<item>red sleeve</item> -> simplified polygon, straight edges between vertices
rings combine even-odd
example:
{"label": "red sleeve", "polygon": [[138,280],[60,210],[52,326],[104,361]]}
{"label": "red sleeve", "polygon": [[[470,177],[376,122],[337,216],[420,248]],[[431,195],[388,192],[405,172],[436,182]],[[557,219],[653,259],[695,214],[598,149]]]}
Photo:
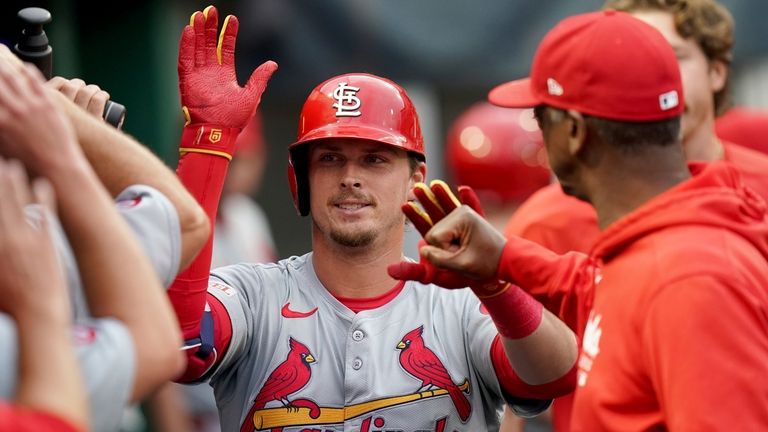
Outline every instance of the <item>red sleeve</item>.
{"label": "red sleeve", "polygon": [[[177,382],[186,383],[198,381],[209,375],[223,359],[229,347],[232,335],[232,326],[230,317],[224,306],[215,296],[208,294],[207,298],[208,310],[204,312],[200,343],[209,345],[213,348],[210,354],[206,352],[202,356],[200,347],[185,350],[188,360],[187,367],[183,375],[176,379]],[[210,322],[210,328],[206,327],[206,322]]]}
{"label": "red sleeve", "polygon": [[768,309],[764,287],[756,284],[748,285],[734,275],[733,280],[726,281],[709,276],[699,276],[686,279],[664,287],[653,299],[646,311],[642,335],[642,358],[635,360],[644,362],[661,410],[665,415],[666,428],[675,431],[725,430],[739,431],[765,430],[768,423]]}
{"label": "red sleeve", "polygon": [[[231,330],[227,313],[211,311],[204,316],[206,302],[207,292],[212,253],[212,235],[203,248],[190,265],[179,274],[168,290],[169,298],[176,313],[185,342],[185,347],[189,361],[187,369],[179,380],[190,381],[199,378],[215,364],[216,358],[223,355],[223,351],[214,340],[213,333],[223,326]],[[177,169],[177,174],[183,184],[205,211],[213,228],[230,159],[215,154],[195,152],[188,152],[181,155]],[[190,135],[190,128],[185,128],[180,148],[192,148],[201,137]],[[228,142],[236,137],[236,131],[222,129],[218,139]],[[212,327],[206,332],[200,325]],[[218,302],[211,299],[210,303],[214,305]]]}
{"label": "red sleeve", "polygon": [[530,385],[521,380],[509,363],[501,341],[501,336],[497,335],[493,341],[491,347],[491,359],[499,382],[504,393],[510,396],[535,399],[550,399],[571,393],[575,389],[576,383],[577,362],[575,362],[572,368],[566,374],[554,381],[545,384],[537,385]]}
{"label": "red sleeve", "polygon": [[66,432],[82,432],[86,429],[77,426],[53,414],[8,404],[4,402],[0,402],[0,431],[29,432],[49,431]]}
{"label": "red sleeve", "polygon": [[515,284],[530,294],[569,326],[579,336],[586,322],[586,313],[591,307],[591,288],[599,270],[585,253],[571,252],[559,255],[533,242],[517,237],[508,238],[501,257],[498,270],[498,278]]}

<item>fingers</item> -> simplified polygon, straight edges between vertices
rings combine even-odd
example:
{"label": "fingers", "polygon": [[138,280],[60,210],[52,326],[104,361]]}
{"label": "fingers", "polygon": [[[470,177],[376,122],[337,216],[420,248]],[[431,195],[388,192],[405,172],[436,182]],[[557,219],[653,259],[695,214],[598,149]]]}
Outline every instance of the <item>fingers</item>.
{"label": "fingers", "polygon": [[413,224],[422,237],[425,237],[427,233],[432,227],[432,222],[428,214],[427,214],[417,205],[411,202],[407,202],[400,207],[405,215]]}
{"label": "fingers", "polygon": [[217,48],[217,57],[219,64],[230,66],[234,66],[234,56],[236,40],[239,27],[239,21],[234,15],[229,15],[225,18],[219,38]]}
{"label": "fingers", "polygon": [[471,208],[481,216],[485,218],[485,214],[481,204],[479,198],[472,188],[468,186],[459,186],[458,191],[459,197],[461,202]]}
{"label": "fingers", "polygon": [[413,190],[414,194],[425,211],[429,216],[433,224],[438,223],[445,215],[445,213],[432,192],[426,184],[422,183],[416,183]]}
{"label": "fingers", "polygon": [[273,61],[267,61],[258,67],[252,74],[245,86],[246,90],[250,93],[252,97],[260,99],[266,87],[269,80],[274,72],[278,69],[278,65]]}
{"label": "fingers", "polygon": [[203,12],[204,20],[205,62],[207,64],[221,63],[218,59],[217,52],[218,26],[218,10],[213,6],[207,6]]}
{"label": "fingers", "polygon": [[70,80],[57,76],[48,81],[45,85],[50,88],[56,89],[77,105],[99,119],[103,119],[104,107],[111,96],[105,91],[98,86],[93,84],[87,84],[81,79],[76,78]]}
{"label": "fingers", "polygon": [[415,263],[403,261],[395,264],[389,265],[387,268],[387,272],[392,278],[400,280],[413,280],[425,283],[430,283],[424,279],[426,279],[426,269],[422,265]]}
{"label": "fingers", "polygon": [[194,65],[198,67],[206,65],[205,46],[205,17],[203,13],[197,10],[191,17],[190,23],[194,30],[195,46]]}
{"label": "fingers", "polygon": [[66,80],[58,90],[63,94],[70,100],[74,102],[79,91],[87,85],[83,80],[78,78],[75,78],[70,80]]}
{"label": "fingers", "polygon": [[462,205],[458,198],[454,195],[449,186],[443,180],[433,180],[430,184],[430,188],[438,203],[445,213],[449,213]]}
{"label": "fingers", "polygon": [[195,45],[196,37],[194,28],[190,25],[187,25],[183,30],[179,46],[178,71],[180,77],[186,76],[188,74],[192,71],[195,65]]}

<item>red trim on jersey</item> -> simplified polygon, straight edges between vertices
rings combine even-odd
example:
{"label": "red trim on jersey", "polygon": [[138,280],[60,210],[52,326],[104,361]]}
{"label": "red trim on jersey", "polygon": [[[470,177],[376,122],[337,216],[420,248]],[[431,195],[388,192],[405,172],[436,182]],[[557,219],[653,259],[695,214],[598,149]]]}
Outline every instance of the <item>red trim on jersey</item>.
{"label": "red trim on jersey", "polygon": [[232,334],[232,326],[230,317],[225,307],[215,296],[208,294],[207,300],[214,322],[214,346],[216,351],[216,355],[210,355],[205,358],[201,358],[196,355],[198,348],[190,349],[185,351],[188,359],[187,367],[183,374],[174,381],[185,383],[197,381],[218,365],[224,357],[230,345]]}
{"label": "red trim on jersey", "polygon": [[539,385],[531,385],[524,382],[516,373],[508,360],[501,340],[501,336],[497,335],[492,342],[490,355],[498,379],[502,389],[507,394],[516,397],[538,399],[549,399],[567,394],[573,391],[576,385],[577,361],[573,366],[566,374],[551,382]]}
{"label": "red trim on jersey", "polygon": [[367,310],[375,309],[385,305],[396,297],[401,292],[404,287],[405,281],[399,281],[394,287],[380,296],[368,298],[351,298],[333,295],[334,297],[352,311],[356,313]]}

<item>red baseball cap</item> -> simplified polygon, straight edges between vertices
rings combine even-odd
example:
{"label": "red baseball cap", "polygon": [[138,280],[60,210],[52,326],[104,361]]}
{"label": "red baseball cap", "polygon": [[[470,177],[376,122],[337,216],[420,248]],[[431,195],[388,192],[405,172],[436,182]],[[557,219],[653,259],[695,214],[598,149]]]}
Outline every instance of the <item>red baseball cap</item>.
{"label": "red baseball cap", "polygon": [[540,44],[534,57],[530,77],[499,85],[490,92],[488,98],[494,104],[506,107],[523,108],[544,104],[563,109],[572,109],[587,115],[618,121],[652,121],[670,118],[681,115],[683,110],[683,94],[678,62],[671,46],[656,29],[624,12],[607,10],[571,16],[565,19],[548,32]]}

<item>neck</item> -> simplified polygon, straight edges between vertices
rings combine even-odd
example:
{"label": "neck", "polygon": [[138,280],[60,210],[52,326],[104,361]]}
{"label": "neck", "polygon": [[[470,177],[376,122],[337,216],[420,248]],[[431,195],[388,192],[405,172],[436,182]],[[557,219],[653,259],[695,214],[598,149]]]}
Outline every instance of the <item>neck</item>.
{"label": "neck", "polygon": [[338,245],[325,238],[319,233],[313,232],[313,264],[317,277],[327,290],[336,296],[350,298],[367,298],[379,296],[392,289],[399,282],[389,276],[387,272],[387,266],[402,260],[403,234],[402,229],[399,234],[385,235],[380,235],[381,242],[376,241],[367,247],[351,248]]}
{"label": "neck", "polygon": [[585,183],[587,183],[587,196],[596,210],[600,229],[604,229],[620,218],[636,209],[646,202],[690,177],[682,149],[678,144],[664,147],[655,146],[644,151],[643,155],[624,155],[617,151],[611,152]]}
{"label": "neck", "polygon": [[711,121],[703,123],[694,130],[690,131],[684,138],[684,149],[687,160],[694,161],[711,161],[723,159],[723,148],[721,143],[714,132],[714,123]]}

